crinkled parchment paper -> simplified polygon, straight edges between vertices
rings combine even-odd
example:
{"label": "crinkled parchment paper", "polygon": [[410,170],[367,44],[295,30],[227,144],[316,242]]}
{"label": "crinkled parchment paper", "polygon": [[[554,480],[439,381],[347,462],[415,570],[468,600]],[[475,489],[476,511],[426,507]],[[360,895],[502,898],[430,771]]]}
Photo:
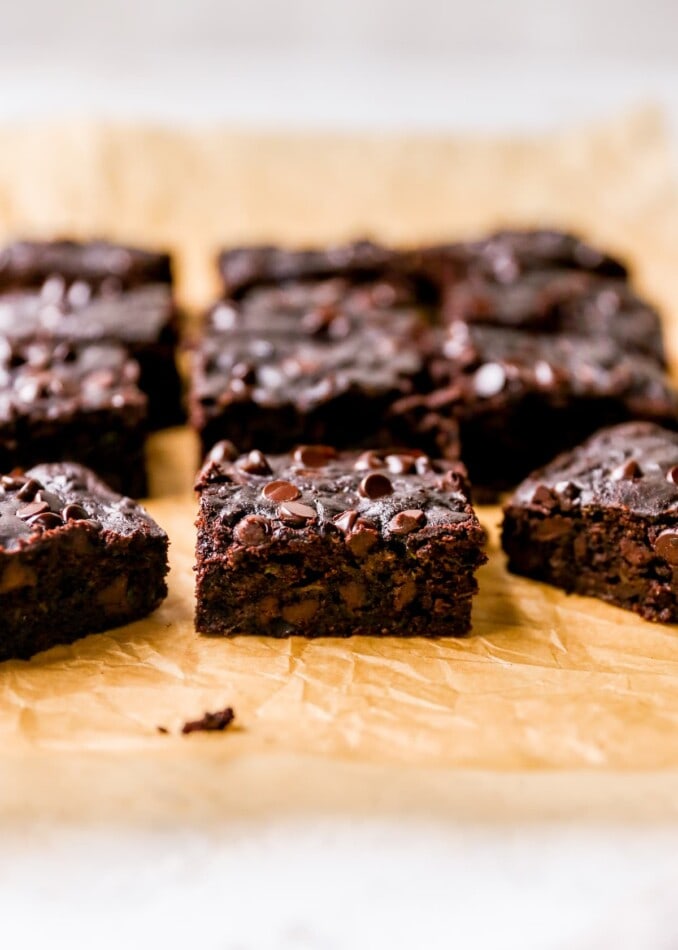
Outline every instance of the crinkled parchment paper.
{"label": "crinkled parchment paper", "polygon": [[[480,509],[481,520],[491,529],[490,562],[481,572],[472,637],[437,641],[360,638],[348,641],[197,638],[192,625],[192,575],[195,503],[190,489],[197,449],[189,432],[177,429],[154,437],[151,448],[154,496],[147,506],[172,537],[170,599],[151,619],[23,661],[0,664],[0,814],[15,820],[43,815],[78,817],[134,815],[172,820],[191,810],[208,816],[291,807],[414,807],[549,814],[630,811],[676,808],[678,768],[678,633],[590,599],[574,597],[506,574],[497,542],[498,509]],[[196,307],[214,292],[213,254],[218,244],[263,239],[297,242],[340,239],[365,233],[401,242],[445,238],[508,222],[570,226],[632,258],[641,287],[665,309],[671,352],[678,357],[678,203],[661,118],[653,113],[641,113],[592,128],[513,142],[470,138],[254,134],[210,129],[189,131],[80,124],[0,129],[0,232],[8,234],[75,233],[170,245],[178,256],[183,301]],[[238,727],[220,735],[177,736],[182,721],[228,704],[236,707]]]}

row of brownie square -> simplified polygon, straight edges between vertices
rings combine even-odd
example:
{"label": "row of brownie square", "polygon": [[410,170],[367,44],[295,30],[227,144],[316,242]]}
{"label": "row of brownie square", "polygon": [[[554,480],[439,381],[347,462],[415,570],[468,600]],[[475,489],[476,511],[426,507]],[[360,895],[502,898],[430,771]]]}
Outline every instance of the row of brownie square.
{"label": "row of brownie square", "polygon": [[[195,483],[200,498],[196,552],[196,628],[199,633],[322,636],[456,636],[469,632],[477,569],[485,562],[484,533],[472,507],[463,464],[432,459],[418,451],[341,453],[328,446],[299,446],[292,455],[268,457],[256,449],[241,456],[229,442],[216,445]],[[502,538],[510,570],[631,609],[648,619],[674,623],[678,618],[678,434],[647,423],[629,423],[602,431],[529,477],[506,504]],[[114,493],[83,467],[63,462],[0,478],[0,609],[3,619],[0,659],[28,657],[55,644],[146,616],[166,597],[167,537],[139,505]]]}
{"label": "row of brownie square", "polygon": [[494,492],[514,485],[528,472],[600,427],[639,417],[673,427],[678,417],[678,400],[666,377],[661,322],[655,309],[631,290],[623,263],[560,231],[500,232],[478,241],[401,252],[365,241],[323,250],[289,251],[273,247],[251,247],[225,252],[219,257],[225,296],[209,311],[193,356],[189,403],[191,422],[200,435],[203,454],[216,442],[227,437],[242,448],[280,452],[299,442],[328,442],[346,448],[394,445],[420,449],[434,456],[465,459],[474,485]]}
{"label": "row of brownie square", "polygon": [[21,241],[0,250],[0,470],[30,466],[46,460],[74,460],[95,469],[108,484],[137,498],[147,492],[144,446],[147,430],[175,423],[182,418],[180,377],[177,370],[178,314],[173,298],[170,255],[98,241]]}

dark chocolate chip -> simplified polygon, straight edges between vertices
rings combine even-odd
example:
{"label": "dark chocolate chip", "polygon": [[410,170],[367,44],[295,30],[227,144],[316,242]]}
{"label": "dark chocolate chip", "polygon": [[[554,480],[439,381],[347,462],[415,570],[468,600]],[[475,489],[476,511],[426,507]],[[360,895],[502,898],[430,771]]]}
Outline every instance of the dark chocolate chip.
{"label": "dark chocolate chip", "polygon": [[425,523],[426,519],[425,513],[419,509],[410,509],[398,513],[392,517],[387,526],[393,534],[406,535],[418,529]]}
{"label": "dark chocolate chip", "polygon": [[26,479],[14,477],[7,475],[3,475],[0,479],[0,483],[6,492],[17,492],[23,488],[26,483]]}
{"label": "dark chocolate chip", "polygon": [[415,461],[415,469],[418,475],[423,475],[435,471],[435,467],[433,462],[429,456],[425,455],[419,455]]}
{"label": "dark chocolate chip", "polygon": [[30,519],[28,523],[32,527],[39,527],[45,530],[49,530],[55,528],[63,526],[64,522],[60,515],[50,511],[46,511]]}
{"label": "dark chocolate chip", "polygon": [[445,491],[458,492],[464,490],[466,486],[466,479],[463,473],[454,469],[450,469],[443,474],[438,481],[439,488]]}
{"label": "dark chocolate chip", "polygon": [[213,447],[208,454],[207,460],[219,463],[230,461],[234,461],[238,457],[239,453],[233,443],[228,440],[222,440]]}
{"label": "dark chocolate chip", "polygon": [[350,533],[353,529],[358,518],[358,512],[352,509],[349,509],[336,516],[333,520],[333,522],[340,530],[346,534]]}
{"label": "dark chocolate chip", "polygon": [[308,468],[321,468],[325,466],[337,456],[336,450],[331,446],[319,445],[310,445],[306,446],[300,446],[294,451],[294,460]]}
{"label": "dark chocolate chip", "polygon": [[269,524],[264,517],[254,515],[249,515],[242,519],[236,526],[233,533],[237,542],[246,546],[257,546],[263,544],[266,540],[269,533]]}
{"label": "dark chocolate chip", "polygon": [[264,497],[271,501],[278,502],[292,501],[300,497],[300,492],[298,488],[290,482],[282,480],[276,480],[266,484],[262,490]]}
{"label": "dark chocolate chip", "polygon": [[415,467],[415,457],[411,455],[399,454],[391,454],[386,456],[384,460],[389,471],[394,474],[402,474],[411,473]]}
{"label": "dark chocolate chip", "polygon": [[363,478],[358,488],[358,492],[364,497],[369,499],[374,500],[392,493],[393,489],[392,483],[388,477],[379,473],[371,473]]}
{"label": "dark chocolate chip", "polygon": [[384,462],[381,456],[377,453],[371,450],[369,450],[364,452],[359,456],[354,464],[354,470],[359,471],[383,468],[384,466]]}
{"label": "dark chocolate chip", "polygon": [[39,502],[32,502],[18,509],[16,513],[19,519],[28,521],[30,519],[36,516],[49,511],[49,504],[45,502]]}
{"label": "dark chocolate chip", "polygon": [[49,506],[51,511],[59,513],[63,504],[62,499],[53,493],[41,488],[37,493],[35,497],[36,501],[46,502]]}
{"label": "dark chocolate chip", "polygon": [[266,458],[260,450],[252,450],[246,457],[238,461],[237,466],[243,471],[255,475],[267,475],[272,474],[272,470]]}
{"label": "dark chocolate chip", "polygon": [[610,478],[615,481],[636,479],[642,477],[643,473],[641,467],[635,459],[631,458],[615,468],[610,474]]}
{"label": "dark chocolate chip", "polygon": [[317,514],[316,510],[308,505],[295,501],[289,501],[280,505],[278,511],[279,516],[284,522],[293,526],[301,526],[309,521],[317,520]]}
{"label": "dark chocolate chip", "polygon": [[564,498],[571,500],[573,500],[581,495],[581,489],[574,482],[567,480],[556,483],[554,487],[556,492]]}
{"label": "dark chocolate chip", "polygon": [[63,507],[62,516],[65,521],[72,520],[89,520],[89,513],[80,505],[76,503],[71,503]]}
{"label": "dark chocolate chip", "polygon": [[506,372],[501,364],[494,362],[490,362],[481,366],[474,374],[474,388],[479,396],[485,398],[489,398],[499,393],[503,390],[506,383]]}
{"label": "dark chocolate chip", "polygon": [[553,490],[547,486],[539,484],[532,495],[531,503],[537,505],[546,510],[550,510],[558,506],[559,500],[557,496]]}
{"label": "dark chocolate chip", "polygon": [[678,485],[678,465],[671,468],[667,473],[666,477],[669,482],[675,485]]}
{"label": "dark chocolate chip", "polygon": [[34,479],[29,479],[17,493],[17,498],[22,501],[29,502],[34,500],[37,494],[43,487],[41,483]]}
{"label": "dark chocolate chip", "polygon": [[672,565],[678,564],[678,531],[671,529],[667,529],[660,533],[654,543],[654,549],[657,555]]}

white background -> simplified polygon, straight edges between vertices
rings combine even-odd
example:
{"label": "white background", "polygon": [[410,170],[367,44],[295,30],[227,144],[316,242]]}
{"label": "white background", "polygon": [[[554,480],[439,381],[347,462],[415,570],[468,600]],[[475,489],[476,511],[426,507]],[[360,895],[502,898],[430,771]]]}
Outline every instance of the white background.
{"label": "white background", "polygon": [[[672,950],[678,946],[678,828],[582,826],[491,827],[315,819],[293,824],[271,820],[268,824],[212,832],[186,827],[160,834],[42,829],[0,842],[0,945],[4,947],[194,947],[225,950],[384,948],[555,948]],[[254,124],[501,130],[534,129],[606,114],[652,100],[663,105],[678,130],[678,3],[674,0],[623,3],[618,0],[513,0],[509,3],[382,0],[227,2],[220,0],[59,0],[3,3],[0,36],[0,118],[84,114],[183,121],[222,119]]]}

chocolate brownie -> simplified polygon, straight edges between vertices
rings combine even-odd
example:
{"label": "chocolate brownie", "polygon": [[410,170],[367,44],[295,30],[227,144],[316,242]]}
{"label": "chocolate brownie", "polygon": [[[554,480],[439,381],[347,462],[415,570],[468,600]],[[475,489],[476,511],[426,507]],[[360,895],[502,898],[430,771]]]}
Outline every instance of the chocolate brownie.
{"label": "chocolate brownie", "polygon": [[[272,452],[288,451],[295,443],[331,441],[339,447],[394,443],[385,413],[397,398],[428,387],[426,363],[428,316],[425,310],[413,304],[409,286],[395,279],[354,286],[343,278],[308,284],[296,282],[277,288],[257,288],[242,302],[223,302],[211,313],[205,333],[194,355],[190,403],[190,420],[200,434],[204,452],[224,437],[236,442],[243,451],[256,448]],[[406,426],[399,424],[399,435],[407,442]]]}
{"label": "chocolate brownie", "polygon": [[170,255],[165,252],[147,250],[101,241],[80,242],[69,240],[48,241],[16,241],[0,250],[0,289],[39,288],[48,280],[64,289],[72,288],[73,294],[77,296],[83,285],[98,291],[115,292],[148,283],[170,284],[172,280]]}
{"label": "chocolate brownie", "polygon": [[27,657],[58,644],[71,642],[81,636],[115,627],[145,617],[166,598],[167,536],[139,505],[112,492],[87,469],[75,464],[41,464],[20,475],[15,473],[0,479],[0,660]]}
{"label": "chocolate brownie", "polygon": [[346,277],[356,282],[360,280],[373,280],[389,273],[399,255],[397,251],[368,240],[360,240],[350,243],[322,248],[311,248],[296,250],[282,248],[271,245],[255,245],[224,250],[219,254],[218,265],[223,284],[225,296],[236,299],[255,286],[284,283],[288,281],[315,280],[331,277]]}
{"label": "chocolate brownie", "polygon": [[433,454],[446,454],[450,423],[458,422],[462,453],[473,483],[496,490],[513,486],[530,471],[603,426],[633,419],[659,422],[673,428],[678,422],[678,400],[656,359],[628,351],[612,339],[530,333],[484,325],[456,323],[450,327],[442,343],[443,358],[432,362],[431,372],[439,388],[429,395],[409,397],[396,403],[392,412],[411,429],[426,419],[430,441],[420,446]]}
{"label": "chocolate brownie", "polygon": [[627,350],[636,350],[651,356],[664,365],[666,361],[663,344],[661,322],[657,311],[633,292],[629,285],[622,280],[574,270],[536,270],[519,276],[511,283],[503,284],[478,274],[470,274],[463,280],[450,283],[444,292],[443,322],[459,320],[544,333],[559,333],[612,338]]}
{"label": "chocolate brownie", "polygon": [[506,506],[502,537],[510,570],[582,594],[594,596],[636,612],[647,619],[664,622],[678,621],[678,434],[649,423],[633,422],[600,431],[581,446],[556,458],[552,463],[525,479]]}
{"label": "chocolate brownie", "polygon": [[13,341],[47,338],[64,341],[113,341],[123,344],[140,366],[139,387],[147,394],[149,402],[149,426],[155,428],[175,423],[182,418],[181,399],[181,384],[175,360],[175,350],[178,339],[178,316],[169,287],[161,284],[151,284],[120,293],[95,295],[87,284],[78,283],[65,290],[63,282],[49,280],[39,291],[17,291],[0,294],[0,336]]}
{"label": "chocolate brownie", "polygon": [[484,534],[471,507],[463,465],[434,461],[420,453],[389,452],[339,453],[329,446],[301,446],[291,455],[265,457],[258,449],[239,457],[230,442],[217,444],[196,483],[200,498],[197,549],[197,630],[202,633],[324,636],[375,635],[457,636],[470,630],[471,599],[477,588],[474,572],[486,559],[482,549]]}
{"label": "chocolate brownie", "polygon": [[145,494],[144,442],[146,431],[147,399],[137,386],[139,367],[121,346],[109,343],[96,344],[37,341],[12,344],[0,336],[0,471],[8,471],[17,466],[27,467],[42,461],[74,461],[87,465],[111,486],[135,497]]}

